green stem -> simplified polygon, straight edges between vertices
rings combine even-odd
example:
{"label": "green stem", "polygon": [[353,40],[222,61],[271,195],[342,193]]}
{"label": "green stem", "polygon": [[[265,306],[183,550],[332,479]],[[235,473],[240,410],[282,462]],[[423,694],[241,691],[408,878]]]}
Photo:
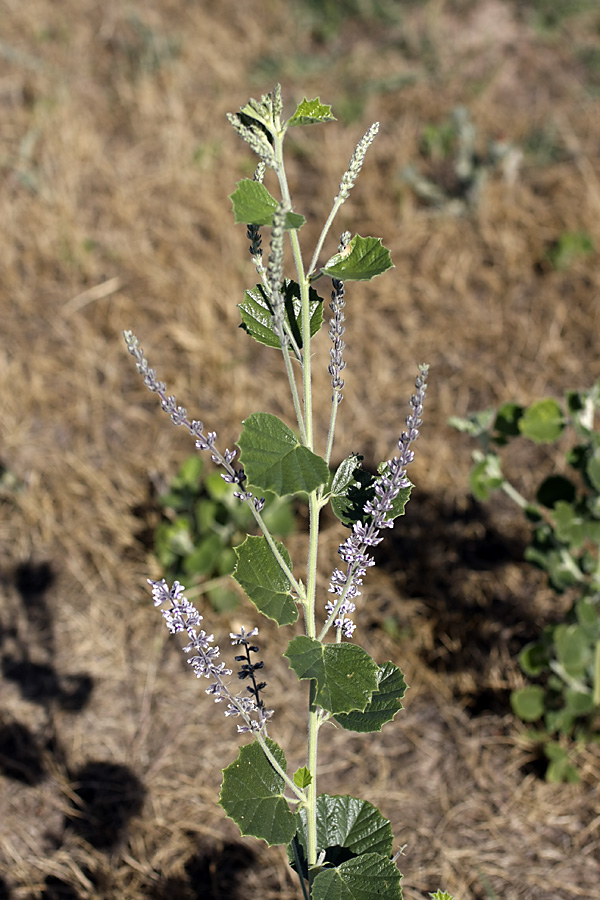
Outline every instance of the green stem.
{"label": "green stem", "polygon": [[[309,294],[309,281],[305,274],[303,261],[298,236],[296,230],[290,230],[289,236],[300,288],[302,324],[302,353],[303,359],[302,366],[303,380],[304,422],[305,430],[303,440],[305,446],[312,450],[313,446],[312,402],[311,391],[310,317]],[[283,204],[291,210],[292,206],[288,183],[283,160],[283,151],[282,147],[285,130],[274,134],[274,148],[278,165],[276,169]]]}
{"label": "green stem", "polygon": [[293,589],[302,603],[306,605],[306,593],[302,586],[295,578],[291,570],[285,561],[278,548],[276,543],[264,521],[261,515],[256,509],[254,505],[254,499],[246,500],[246,502],[252,513],[276,560],[281,569],[290,582]]}
{"label": "green stem", "polygon": [[257,732],[257,739],[270,764],[277,773],[284,781],[288,787],[295,795],[300,803],[307,804],[307,796],[305,792],[298,787],[282,768],[273,755],[266,742],[265,736]]}
{"label": "green stem", "polygon": [[337,414],[337,410],[339,405],[339,399],[338,392],[334,390],[331,407],[330,421],[325,455],[324,459],[329,466],[333,446]]}
{"label": "green stem", "polygon": [[302,443],[306,445],[306,431],[297,387],[295,379],[288,347],[282,343],[282,351],[291,392],[293,403],[301,438]]}
{"label": "green stem", "polygon": [[344,201],[338,194],[335,200],[326,222],[318,239],[308,271],[308,278],[311,279],[315,271],[318,259],[322,249],[322,247],[336,215]]}
{"label": "green stem", "polygon": [[316,698],[316,683],[313,679],[310,684],[307,760],[308,768],[312,778],[311,782],[308,786],[306,807],[307,819],[307,857],[309,876],[312,867],[316,866],[318,849],[317,844],[317,811],[316,807],[317,797],[317,767],[318,745],[318,731],[319,725]]}
{"label": "green stem", "polygon": [[595,707],[600,707],[600,640],[597,640],[595,645],[594,664],[593,687],[593,699]]}

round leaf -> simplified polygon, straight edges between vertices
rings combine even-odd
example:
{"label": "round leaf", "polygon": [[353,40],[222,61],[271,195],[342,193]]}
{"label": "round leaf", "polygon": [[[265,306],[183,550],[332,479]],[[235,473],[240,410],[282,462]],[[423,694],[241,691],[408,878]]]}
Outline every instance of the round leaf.
{"label": "round leaf", "polygon": [[291,641],[284,655],[289,659],[291,668],[295,671],[299,679],[315,679],[317,683],[316,702],[334,715],[355,710],[364,710],[377,686],[378,666],[362,648],[352,644],[323,644],[304,635],[299,635]]}
{"label": "round leaf", "polygon": [[532,722],[538,720],[543,715],[544,707],[544,691],[542,687],[538,685],[531,685],[524,688],[511,692],[510,701],[513,712],[523,721],[528,722]]}
{"label": "round leaf", "polygon": [[561,408],[555,400],[549,398],[537,402],[528,407],[518,422],[519,431],[526,437],[537,443],[552,443],[561,435],[565,425],[564,418]]}
{"label": "round leaf", "polygon": [[[258,742],[240,748],[237,760],[223,770],[223,783],[219,801],[228,816],[236,822],[242,835],[250,835],[265,840],[269,845],[288,844],[296,832],[296,819],[283,795],[285,784],[284,780],[273,768]],[[285,772],[286,764],[284,752],[276,743],[267,738],[267,745],[280,766]]]}

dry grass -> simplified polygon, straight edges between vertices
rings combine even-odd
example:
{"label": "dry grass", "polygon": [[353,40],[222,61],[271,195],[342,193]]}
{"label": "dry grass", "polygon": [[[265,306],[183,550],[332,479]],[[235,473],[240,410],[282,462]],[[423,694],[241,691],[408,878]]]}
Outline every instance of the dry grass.
{"label": "dry grass", "polygon": [[[143,579],[154,564],[139,535],[152,472],[168,478],[191,448],[145,393],[122,346],[121,329],[132,327],[175,394],[231,447],[245,415],[261,407],[290,416],[275,354],[266,353],[239,331],[236,305],[252,278],[243,230],[232,226],[227,195],[253,165],[223,115],[280,80],[289,103],[319,94],[343,114],[340,124],[294,135],[289,172],[309,247],[355,141],[376,118],[383,128],[340,224],[383,237],[397,265],[391,275],[348,292],[347,387],[339,428],[339,451],[360,450],[371,463],[391,453],[417,361],[431,362],[430,401],[413,477],[418,487],[392,550],[369,582],[359,623],[374,655],[401,663],[411,687],[399,726],[367,740],[333,732],[323,751],[322,790],[356,790],[381,806],[403,844],[404,898],[416,900],[442,884],[462,900],[589,900],[600,882],[599,750],[582,751],[580,786],[550,786],[539,780],[518,726],[507,713],[506,693],[519,680],[514,651],[556,609],[544,583],[520,564],[523,531],[509,506],[480,511],[466,498],[470,446],[446,425],[447,417],[513,397],[523,402],[597,380],[600,313],[597,255],[557,272],[546,261],[547,248],[566,230],[585,230],[600,248],[600,130],[592,49],[597,49],[600,19],[592,4],[549,32],[534,27],[528,3],[455,0],[379,5],[392,15],[361,20],[327,5],[315,16],[307,4],[270,1],[260,4],[119,0],[5,0],[0,51],[1,144],[1,462],[18,484],[3,489],[0,527],[2,698],[0,717],[0,897],[199,900],[251,896],[297,898],[283,855],[240,837],[216,806],[220,769],[235,753],[230,724],[203,697],[149,606]],[[423,125],[443,121],[456,104],[468,105],[482,139],[503,137],[526,150],[515,181],[490,177],[477,210],[456,219],[421,207],[400,179],[402,166],[416,161]],[[286,747],[291,766],[303,758],[297,688],[276,652],[281,645],[274,629],[265,628],[263,644],[277,716],[273,736]],[[407,636],[394,642],[378,628],[384,616],[394,616]],[[324,536],[331,564],[340,533],[331,525]],[[226,634],[232,622],[220,620],[213,629]],[[317,383],[326,389],[325,361]]]}

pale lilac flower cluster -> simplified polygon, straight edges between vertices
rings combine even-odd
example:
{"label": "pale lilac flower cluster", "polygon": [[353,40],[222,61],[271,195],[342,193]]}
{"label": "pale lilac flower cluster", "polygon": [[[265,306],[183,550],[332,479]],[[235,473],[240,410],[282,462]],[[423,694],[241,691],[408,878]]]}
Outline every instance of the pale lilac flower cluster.
{"label": "pale lilac flower cluster", "polygon": [[[240,716],[245,720],[245,725],[238,725],[238,732],[261,732],[266,734],[266,724],[273,714],[273,710],[266,710],[258,692],[266,685],[254,683],[250,695],[234,696],[223,679],[232,674],[232,670],[227,668],[223,662],[216,662],[220,655],[219,646],[213,646],[214,635],[207,635],[204,630],[198,630],[203,618],[191,602],[183,595],[184,587],[176,580],[170,589],[165,580],[155,581],[149,579],[155,607],[168,603],[168,608],[163,609],[162,613],[169,632],[173,634],[185,632],[190,641],[183,649],[185,653],[195,653],[187,660],[197,677],[213,678],[212,682],[206,691],[217,703],[225,700],[228,704],[224,715],[235,717]],[[248,644],[248,639],[259,633],[257,627],[248,632],[242,629],[240,634],[230,634],[232,645]],[[261,668],[263,664],[252,664],[247,663],[239,677],[246,677],[257,668]]]}
{"label": "pale lilac flower cluster", "polygon": [[[204,434],[203,422],[195,420],[189,421],[187,417],[187,411],[184,407],[177,405],[176,397],[167,395],[166,383],[157,380],[156,371],[150,367],[137,338],[131,331],[124,331],[123,335],[129,352],[136,361],[136,368],[143,377],[144,383],[149,390],[159,396],[162,408],[170,417],[174,425],[184,425],[195,439],[195,445],[198,450],[210,450],[212,460],[216,465],[224,467],[227,471],[220,476],[228,483],[242,486],[246,478],[242,468],[236,469],[232,465],[238,451],[226,449],[223,454],[216,448],[217,433],[213,431]],[[251,492],[241,490],[234,492],[234,496],[243,501],[251,501],[259,513],[264,506],[264,498],[255,498]]]}
{"label": "pale lilac flower cluster", "polygon": [[331,578],[329,592],[338,596],[337,602],[330,601],[325,605],[328,618],[334,616],[333,623],[347,638],[351,638],[356,625],[348,616],[355,611],[354,599],[360,595],[359,587],[368,567],[376,564],[369,548],[378,545],[383,539],[379,530],[393,527],[393,504],[401,489],[409,487],[410,483],[406,475],[406,467],[414,460],[414,453],[409,446],[417,439],[422,422],[423,404],[426,397],[428,365],[421,365],[415,384],[416,392],[410,399],[411,412],[406,420],[407,429],[398,441],[399,455],[388,461],[383,472],[374,480],[374,498],[366,502],[363,509],[365,521],[356,521],[349,537],[340,546],[338,552],[347,567],[345,572],[336,567]]}

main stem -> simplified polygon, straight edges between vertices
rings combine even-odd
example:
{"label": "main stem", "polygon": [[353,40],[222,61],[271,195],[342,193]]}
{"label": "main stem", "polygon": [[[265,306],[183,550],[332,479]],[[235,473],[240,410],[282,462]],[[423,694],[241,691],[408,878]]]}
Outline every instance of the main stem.
{"label": "main stem", "polygon": [[[313,451],[314,443],[313,432],[310,312],[309,297],[310,283],[306,274],[297,232],[291,229],[289,236],[300,289],[302,317],[302,364],[304,415],[304,431],[302,438],[304,445]],[[311,782],[307,790],[306,812],[307,818],[307,860],[309,872],[317,865],[317,778],[318,708],[316,700],[316,682],[311,680],[309,693],[307,767],[311,775]],[[320,506],[315,490],[309,495],[309,546],[307,564],[306,602],[304,608],[307,637],[315,638],[316,627],[315,622],[316,583]],[[284,130],[275,135],[274,147],[278,163],[277,172],[283,202],[290,210],[292,206],[284,165],[282,148],[284,135]]]}

